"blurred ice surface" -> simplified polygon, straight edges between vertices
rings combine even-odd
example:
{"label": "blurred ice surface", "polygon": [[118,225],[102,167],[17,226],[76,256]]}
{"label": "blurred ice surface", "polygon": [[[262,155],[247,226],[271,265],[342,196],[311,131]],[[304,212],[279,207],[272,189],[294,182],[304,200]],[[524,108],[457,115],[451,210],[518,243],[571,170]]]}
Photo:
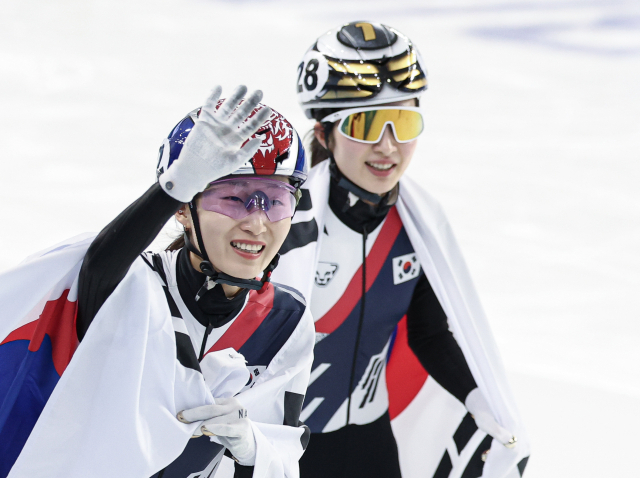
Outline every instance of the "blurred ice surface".
{"label": "blurred ice surface", "polygon": [[429,71],[430,87],[423,101],[428,124],[410,171],[444,204],[468,259],[493,327],[535,446],[527,477],[592,477],[636,475],[640,395],[640,6],[636,1],[342,1],[338,2],[150,0],[3,1],[0,22],[0,197],[6,214],[0,238],[0,270],[12,267],[25,256],[71,235],[90,230],[98,231],[152,183],[159,141],[183,115],[201,102],[214,84],[221,83],[227,91],[240,82],[265,91],[265,101],[293,121],[302,133],[311,126],[296,105],[294,90],[296,66],[307,47],[325,30],[352,19],[382,21],[408,34],[420,48]]}

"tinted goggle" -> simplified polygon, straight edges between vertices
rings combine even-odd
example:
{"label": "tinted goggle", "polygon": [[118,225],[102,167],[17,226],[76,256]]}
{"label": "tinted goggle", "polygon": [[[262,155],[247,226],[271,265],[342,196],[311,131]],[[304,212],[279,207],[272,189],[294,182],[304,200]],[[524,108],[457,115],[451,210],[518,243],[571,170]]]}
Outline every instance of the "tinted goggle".
{"label": "tinted goggle", "polygon": [[202,193],[201,205],[202,209],[219,213],[237,220],[242,219],[257,211],[263,211],[270,222],[276,222],[293,216],[297,201],[295,188],[289,184],[278,180],[251,177],[247,178],[237,178],[222,180],[211,183],[207,189]]}
{"label": "tinted goggle", "polygon": [[334,122],[339,121],[338,126],[340,133],[352,140],[364,143],[376,143],[380,141],[387,125],[390,125],[397,142],[404,143],[412,141],[418,137],[424,130],[424,123],[422,114],[419,107],[406,107],[391,106],[387,107],[373,107],[345,109],[324,117],[320,122]]}

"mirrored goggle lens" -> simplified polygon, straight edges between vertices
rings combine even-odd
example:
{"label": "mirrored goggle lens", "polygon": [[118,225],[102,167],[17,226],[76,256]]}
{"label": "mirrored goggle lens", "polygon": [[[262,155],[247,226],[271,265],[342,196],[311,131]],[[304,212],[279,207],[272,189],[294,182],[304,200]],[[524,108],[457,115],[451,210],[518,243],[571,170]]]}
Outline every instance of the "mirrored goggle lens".
{"label": "mirrored goggle lens", "polygon": [[419,111],[398,109],[382,109],[380,110],[373,110],[354,113],[344,118],[339,125],[339,130],[346,136],[361,142],[376,143],[381,139],[384,129],[387,124],[391,125],[397,142],[408,142],[417,138],[422,132],[424,128],[422,115]]}
{"label": "mirrored goggle lens", "polygon": [[216,212],[238,220],[242,219],[257,211],[263,211],[266,215],[270,222],[276,222],[286,218],[292,217],[295,209],[296,201],[294,196],[295,190],[291,185],[275,180],[246,178],[248,179],[238,179],[224,180],[213,183],[203,192],[201,206],[204,210]]}

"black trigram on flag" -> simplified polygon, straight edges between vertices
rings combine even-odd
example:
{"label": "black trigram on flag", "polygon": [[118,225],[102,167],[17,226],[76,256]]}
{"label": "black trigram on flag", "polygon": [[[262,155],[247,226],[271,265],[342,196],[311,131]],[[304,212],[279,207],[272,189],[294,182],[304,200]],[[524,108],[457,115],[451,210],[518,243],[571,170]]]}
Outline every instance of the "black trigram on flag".
{"label": "black trigram on flag", "polygon": [[[482,454],[491,448],[492,437],[485,434],[478,446],[477,439],[472,440],[478,429],[471,414],[467,413],[456,430],[453,436],[453,440],[455,444],[455,450],[446,449],[432,478],[448,478],[454,476],[459,476],[462,478],[477,478],[482,475],[484,463]],[[520,476],[522,476],[528,460],[528,456],[519,462],[518,469]],[[475,447],[474,451],[466,450],[467,446]],[[470,452],[472,457],[468,458]]]}

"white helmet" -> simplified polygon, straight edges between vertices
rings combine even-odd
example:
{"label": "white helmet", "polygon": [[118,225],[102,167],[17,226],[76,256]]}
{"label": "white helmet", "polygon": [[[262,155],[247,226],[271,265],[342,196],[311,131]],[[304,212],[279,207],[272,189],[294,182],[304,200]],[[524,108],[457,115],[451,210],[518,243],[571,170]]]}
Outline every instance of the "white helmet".
{"label": "white helmet", "polygon": [[359,22],[352,22],[331,30],[322,35],[306,53],[298,68],[297,91],[298,100],[308,118],[314,118],[313,109],[356,107],[373,105],[405,100],[419,97],[427,87],[426,73],[419,53],[408,37],[393,28],[379,23]]}

